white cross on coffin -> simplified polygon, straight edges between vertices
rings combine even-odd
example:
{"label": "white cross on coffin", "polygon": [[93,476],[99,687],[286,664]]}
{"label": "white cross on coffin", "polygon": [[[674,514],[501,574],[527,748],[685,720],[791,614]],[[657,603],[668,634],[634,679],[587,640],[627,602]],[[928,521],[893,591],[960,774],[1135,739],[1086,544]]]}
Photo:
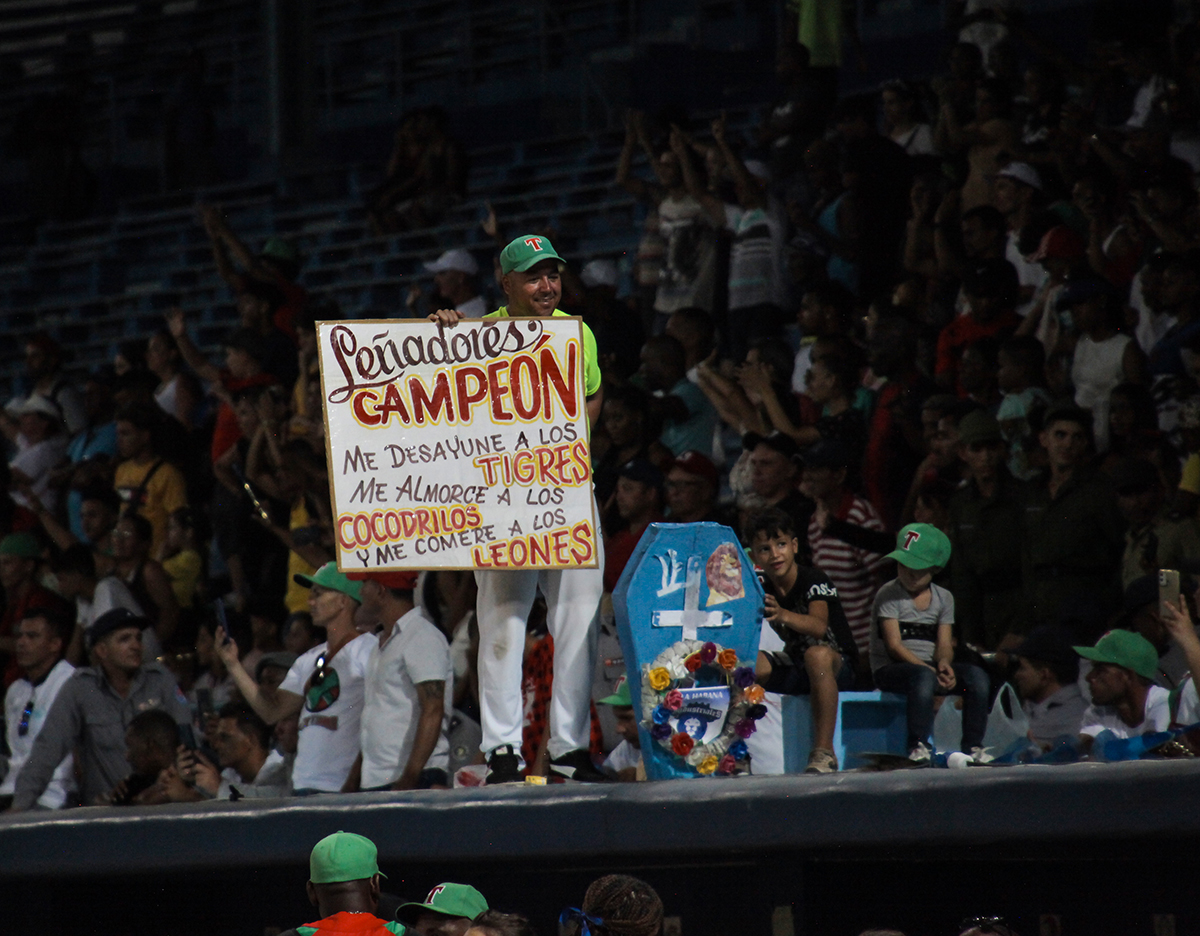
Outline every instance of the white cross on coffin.
{"label": "white cross on coffin", "polygon": [[[711,628],[732,626],[732,615],[718,610],[710,611],[699,611],[699,599],[701,576],[703,569],[702,560],[697,556],[690,556],[687,562],[687,569],[684,587],[685,593],[683,610],[666,610],[652,612],[651,619],[651,627],[681,627],[683,640],[698,640],[698,627],[707,627]],[[666,570],[666,563],[664,562],[664,579]],[[673,563],[675,558],[673,554],[670,558]]]}

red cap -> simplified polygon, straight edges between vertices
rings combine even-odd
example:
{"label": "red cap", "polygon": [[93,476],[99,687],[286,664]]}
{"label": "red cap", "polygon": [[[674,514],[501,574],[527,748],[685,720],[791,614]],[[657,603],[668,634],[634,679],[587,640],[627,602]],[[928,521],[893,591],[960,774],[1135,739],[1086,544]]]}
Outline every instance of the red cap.
{"label": "red cap", "polygon": [[406,591],[411,591],[415,589],[419,575],[419,571],[361,571],[359,572],[347,572],[346,577],[355,581],[373,581],[385,588]]}
{"label": "red cap", "polygon": [[1045,259],[1079,260],[1085,255],[1085,245],[1079,236],[1070,228],[1064,225],[1059,225],[1052,228],[1044,234],[1037,250],[1032,259],[1036,262]]}
{"label": "red cap", "polygon": [[700,476],[711,482],[715,487],[719,485],[719,478],[717,470],[712,461],[700,452],[693,450],[688,450],[676,457],[672,466],[692,475]]}

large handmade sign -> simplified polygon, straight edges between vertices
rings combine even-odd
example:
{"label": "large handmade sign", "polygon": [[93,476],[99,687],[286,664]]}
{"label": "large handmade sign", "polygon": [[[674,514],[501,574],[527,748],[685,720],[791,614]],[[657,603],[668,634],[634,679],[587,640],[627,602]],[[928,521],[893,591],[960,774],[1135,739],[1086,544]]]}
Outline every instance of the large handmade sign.
{"label": "large handmade sign", "polygon": [[344,571],[453,568],[514,569],[596,567],[598,532],[593,500],[581,324],[577,317],[468,320],[446,330],[424,320],[366,320],[318,323],[317,331],[338,565]]}
{"label": "large handmade sign", "polygon": [[762,689],[753,682],[765,592],[731,528],[709,522],[688,524],[651,524],[640,540],[613,592],[614,608],[648,778],[653,779],[737,774],[748,770],[747,738],[754,732],[756,721],[766,714]]}

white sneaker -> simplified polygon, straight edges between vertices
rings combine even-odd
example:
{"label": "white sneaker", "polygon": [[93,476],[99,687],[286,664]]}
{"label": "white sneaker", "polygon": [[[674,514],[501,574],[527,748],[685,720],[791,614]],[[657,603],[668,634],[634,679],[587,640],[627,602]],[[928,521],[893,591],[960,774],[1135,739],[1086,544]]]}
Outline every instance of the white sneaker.
{"label": "white sneaker", "polygon": [[978,764],[987,764],[995,759],[984,747],[976,746],[971,748],[969,754],[973,761]]}
{"label": "white sneaker", "polygon": [[918,744],[912,748],[908,755],[909,759],[915,763],[920,764],[927,764],[930,762],[932,753],[930,748],[923,742],[918,742]]}

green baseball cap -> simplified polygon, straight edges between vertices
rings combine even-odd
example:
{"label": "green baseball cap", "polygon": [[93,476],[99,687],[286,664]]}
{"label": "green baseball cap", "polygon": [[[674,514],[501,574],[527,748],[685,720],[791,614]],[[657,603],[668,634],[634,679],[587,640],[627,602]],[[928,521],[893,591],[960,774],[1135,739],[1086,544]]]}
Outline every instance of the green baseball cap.
{"label": "green baseball cap", "polygon": [[0,542],[0,555],[34,559],[41,558],[41,547],[39,541],[33,534],[26,532],[17,532],[4,537]]}
{"label": "green baseball cap", "polygon": [[598,701],[600,704],[631,707],[633,704],[631,696],[631,692],[626,676],[620,676],[614,685],[614,692],[610,695]]}
{"label": "green baseball cap", "polygon": [[401,905],[396,909],[395,920],[407,926],[414,926],[422,912],[432,912],[451,917],[473,919],[481,913],[489,909],[486,899],[477,889],[469,885],[447,882],[435,886],[428,894],[424,903],[409,902]]}
{"label": "green baseball cap", "polygon": [[313,849],[310,858],[310,881],[315,884],[338,883],[372,878],[377,874],[386,878],[379,870],[377,862],[377,849],[372,841],[360,835],[339,831],[320,840]]}
{"label": "green baseball cap", "polygon": [[293,244],[281,237],[270,237],[264,244],[260,256],[293,264],[297,264],[299,260],[298,252]]}
{"label": "green baseball cap", "polygon": [[514,272],[524,272],[543,260],[552,259],[566,263],[557,253],[548,238],[540,235],[526,234],[513,239],[502,251],[500,257],[501,270],[503,274]]}
{"label": "green baseball cap", "polygon": [[951,554],[951,543],[944,533],[930,524],[912,523],[901,529],[897,535],[897,548],[886,556],[909,568],[915,569],[940,568],[946,566]]}
{"label": "green baseball cap", "polygon": [[361,604],[362,582],[352,580],[337,569],[336,563],[331,561],[323,565],[311,576],[300,574],[294,574],[293,578],[296,583],[308,588],[316,585],[343,593]]}
{"label": "green baseball cap", "polygon": [[1138,633],[1120,629],[1116,629],[1108,632],[1098,640],[1094,647],[1073,647],[1074,651],[1082,657],[1097,662],[1116,665],[1128,669],[1149,680],[1154,680],[1158,673],[1158,653],[1152,644]]}

